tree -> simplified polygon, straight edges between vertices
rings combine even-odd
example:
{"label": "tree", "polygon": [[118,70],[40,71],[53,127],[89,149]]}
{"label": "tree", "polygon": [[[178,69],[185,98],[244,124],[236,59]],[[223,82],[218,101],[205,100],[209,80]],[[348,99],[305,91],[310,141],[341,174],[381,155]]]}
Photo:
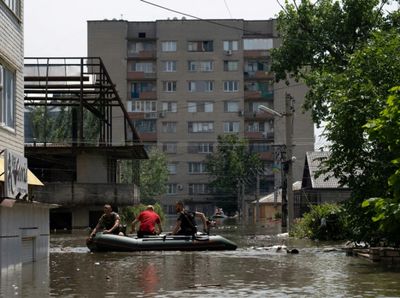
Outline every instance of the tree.
{"label": "tree", "polygon": [[166,186],[168,179],[167,159],[165,155],[154,146],[148,153],[149,159],[143,160],[140,161],[140,165],[135,164],[134,161],[128,160],[120,162],[120,181],[123,183],[132,183],[135,179],[135,175],[138,165],[140,169],[139,173],[140,197],[142,203],[154,203],[157,196],[166,193]]}
{"label": "tree", "polygon": [[258,155],[251,153],[248,149],[248,143],[243,139],[234,134],[228,134],[226,135],[218,136],[218,140],[217,151],[209,156],[206,161],[207,167],[211,181],[211,186],[215,188],[220,196],[219,204],[230,211],[237,210],[237,202],[238,186],[242,183],[247,186],[252,186],[251,189],[255,189],[255,183],[257,174],[262,172],[263,166],[261,161]]}
{"label": "tree", "polygon": [[[370,131],[366,125],[371,120],[377,118],[384,107],[390,88],[397,85],[400,71],[400,59],[398,55],[400,44],[398,28],[398,11],[385,16],[383,8],[388,1],[360,0],[333,1],[323,0],[312,4],[308,1],[302,1],[299,6],[286,4],[286,8],[279,17],[279,28],[283,39],[282,46],[273,53],[274,64],[273,68],[277,73],[277,79],[285,79],[288,73],[294,74],[296,78],[305,82],[310,89],[307,95],[305,108],[312,111],[313,118],[316,123],[326,122],[325,135],[330,142],[331,157],[325,164],[325,171],[332,171],[342,184],[346,184],[353,190],[352,198],[346,207],[354,239],[374,243],[385,237],[376,221],[371,220],[375,213],[369,208],[361,209],[361,202],[372,197],[391,197],[387,182],[393,170],[393,154],[387,150],[387,144],[384,139],[369,138]],[[304,49],[298,55],[298,48]]]}

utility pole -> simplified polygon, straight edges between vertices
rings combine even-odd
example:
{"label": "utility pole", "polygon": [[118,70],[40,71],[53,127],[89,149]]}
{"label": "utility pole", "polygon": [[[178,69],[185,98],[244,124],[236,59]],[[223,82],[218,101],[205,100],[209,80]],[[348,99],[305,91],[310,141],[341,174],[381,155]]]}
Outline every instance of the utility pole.
{"label": "utility pole", "polygon": [[257,172],[256,181],[257,184],[256,189],[256,204],[255,217],[256,223],[258,223],[260,219],[260,208],[259,204],[260,194],[260,177],[258,173]]}
{"label": "utility pole", "polygon": [[286,120],[285,126],[286,132],[286,151],[287,173],[286,177],[287,179],[286,187],[287,191],[287,202],[288,220],[287,229],[289,233],[293,227],[294,213],[294,208],[293,185],[293,150],[292,146],[293,130],[293,115],[294,117],[293,97],[288,93],[286,93],[285,98],[285,112]]}

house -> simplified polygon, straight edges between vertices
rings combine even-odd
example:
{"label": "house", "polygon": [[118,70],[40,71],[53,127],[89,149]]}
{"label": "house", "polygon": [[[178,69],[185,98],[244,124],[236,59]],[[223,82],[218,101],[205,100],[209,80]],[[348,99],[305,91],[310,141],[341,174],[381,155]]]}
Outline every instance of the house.
{"label": "house", "polygon": [[[24,105],[23,86],[24,82],[23,67],[24,40],[23,35],[23,0],[0,1],[0,146],[0,260],[1,276],[11,276],[24,263],[47,258],[49,254],[49,210],[52,206],[35,200],[32,193],[35,187],[41,187],[42,183],[28,168],[27,159],[24,152],[24,122],[23,115]],[[18,276],[13,276],[13,283],[19,285]]]}
{"label": "house", "polygon": [[351,190],[346,186],[340,185],[337,178],[333,177],[332,173],[329,173],[318,175],[322,165],[321,165],[329,156],[329,152],[324,151],[320,152],[314,152],[306,152],[305,162],[300,191],[294,191],[295,217],[300,217],[303,213],[308,211],[310,205],[328,203],[338,203],[350,198]]}
{"label": "house", "polygon": [[[251,202],[253,207],[253,214],[257,214],[257,208],[259,208],[259,218],[261,221],[265,220],[276,219],[277,215],[282,213],[282,190],[280,187],[277,191],[269,194],[260,198],[258,202],[255,200]],[[299,191],[301,187],[301,181],[296,181],[293,185],[293,191]]]}

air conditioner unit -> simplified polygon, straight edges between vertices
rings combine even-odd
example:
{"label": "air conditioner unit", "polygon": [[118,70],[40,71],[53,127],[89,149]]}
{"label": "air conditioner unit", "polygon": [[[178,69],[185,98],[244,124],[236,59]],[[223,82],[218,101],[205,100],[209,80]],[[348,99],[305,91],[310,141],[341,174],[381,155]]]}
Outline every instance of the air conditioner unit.
{"label": "air conditioner unit", "polygon": [[177,187],[178,190],[180,191],[184,190],[182,189],[184,188],[182,184],[178,184]]}
{"label": "air conditioner unit", "polygon": [[232,50],[228,50],[224,52],[226,53],[225,54],[229,56],[232,55]]}

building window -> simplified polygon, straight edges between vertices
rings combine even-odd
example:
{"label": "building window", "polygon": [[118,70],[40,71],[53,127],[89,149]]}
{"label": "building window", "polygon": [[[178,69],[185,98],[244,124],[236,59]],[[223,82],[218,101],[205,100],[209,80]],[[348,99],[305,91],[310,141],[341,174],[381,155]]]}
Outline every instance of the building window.
{"label": "building window", "polygon": [[136,62],[130,64],[130,69],[131,71],[149,73],[155,73],[155,64],[151,62]]}
{"label": "building window", "polygon": [[167,167],[169,174],[176,174],[177,172],[177,164],[175,163],[171,163],[167,164]]}
{"label": "building window", "polygon": [[176,113],[177,111],[177,103],[175,102],[162,102],[162,111],[168,112],[172,112]]}
{"label": "building window", "polygon": [[140,94],[144,92],[155,92],[156,90],[156,86],[154,83],[148,82],[135,82],[131,83],[131,99],[140,98]]}
{"label": "building window", "polygon": [[188,165],[189,169],[189,173],[192,174],[196,174],[207,173],[207,171],[206,164],[202,162],[189,162]]}
{"label": "building window", "polygon": [[177,123],[175,122],[162,122],[162,132],[165,133],[176,133],[176,131]]}
{"label": "building window", "polygon": [[204,112],[208,113],[213,112],[213,108],[214,104],[213,102],[188,102],[188,107],[187,105],[188,111],[189,112],[193,113],[196,112]]}
{"label": "building window", "polygon": [[269,49],[273,48],[273,40],[271,39],[244,39],[243,42],[243,49],[246,50],[269,50]]}
{"label": "building window", "polygon": [[188,132],[191,133],[202,133],[206,132],[206,133],[214,131],[213,122],[188,122]]}
{"label": "building window", "polygon": [[162,71],[165,72],[176,72],[177,66],[177,61],[171,60],[169,61],[163,61],[162,64]]}
{"label": "building window", "polygon": [[177,50],[177,42],[175,41],[165,41],[161,42],[161,48],[162,52],[176,52]]}
{"label": "building window", "polygon": [[224,62],[224,71],[238,71],[239,67],[239,61],[235,60],[236,61],[231,60],[227,60],[225,61]]}
{"label": "building window", "polygon": [[205,41],[189,41],[188,44],[188,51],[191,52],[212,52],[213,50],[213,41],[207,40]]}
{"label": "building window", "polygon": [[247,125],[247,131],[250,132],[264,132],[265,130],[265,122],[249,122]]}
{"label": "building window", "polygon": [[189,143],[188,148],[188,153],[194,153],[209,154],[213,152],[213,143],[207,142],[197,142],[195,143]]}
{"label": "building window", "polygon": [[239,102],[237,101],[228,101],[224,102],[224,112],[239,112]]}
{"label": "building window", "polygon": [[224,51],[237,51],[238,49],[238,41],[236,40],[226,40],[228,41],[223,41],[223,45]]}
{"label": "building window", "polygon": [[176,88],[177,84],[176,81],[165,81],[161,82],[163,83],[163,91],[166,92],[176,92]]}
{"label": "building window", "polygon": [[145,113],[156,112],[157,110],[157,102],[155,101],[148,101],[140,100],[136,100],[134,101],[129,101],[128,104],[128,111],[131,112],[147,112]]}
{"label": "building window", "polygon": [[177,143],[164,143],[163,146],[163,152],[171,154],[173,154],[177,153]]}
{"label": "building window", "polygon": [[240,126],[240,122],[224,122],[223,125],[224,129],[224,133],[235,133],[239,132]]}
{"label": "building window", "polygon": [[15,127],[15,104],[16,100],[15,87],[15,82],[16,78],[15,73],[6,67],[0,64],[0,126],[6,127],[14,129]]}
{"label": "building window", "polygon": [[193,183],[189,184],[189,193],[190,195],[201,194],[207,194],[211,193],[211,190],[208,184],[200,183]]}
{"label": "building window", "polygon": [[155,50],[155,44],[154,42],[146,41],[140,41],[136,42],[129,42],[128,45],[128,56],[134,55],[139,53],[142,52],[154,52]]}
{"label": "building window", "polygon": [[209,72],[213,71],[214,67],[214,62],[212,61],[188,61],[188,71],[195,72]]}
{"label": "building window", "polygon": [[213,81],[189,81],[188,84],[188,91],[191,92],[209,92],[213,91]]}
{"label": "building window", "polygon": [[133,123],[136,130],[140,133],[155,133],[156,131],[156,120],[152,119],[154,120],[138,120]]}
{"label": "building window", "polygon": [[21,5],[20,0],[3,0],[3,1],[13,12],[16,16],[20,17],[21,11]]}
{"label": "building window", "polygon": [[237,92],[239,89],[239,81],[224,81],[224,92]]}
{"label": "building window", "polygon": [[172,195],[177,193],[177,184],[175,183],[169,183],[171,184],[167,184],[167,193],[168,195]]}

